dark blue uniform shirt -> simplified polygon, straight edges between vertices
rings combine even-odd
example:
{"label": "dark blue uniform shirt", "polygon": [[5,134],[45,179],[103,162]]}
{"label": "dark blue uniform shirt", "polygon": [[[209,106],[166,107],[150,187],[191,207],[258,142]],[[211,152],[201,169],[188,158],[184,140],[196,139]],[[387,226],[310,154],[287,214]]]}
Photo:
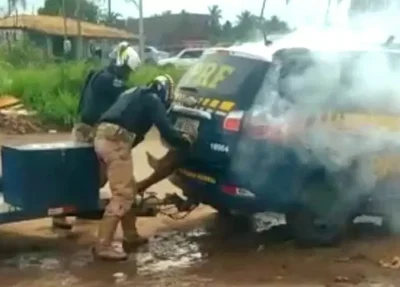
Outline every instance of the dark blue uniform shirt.
{"label": "dark blue uniform shirt", "polygon": [[97,124],[100,117],[118,98],[127,88],[122,81],[118,79],[112,71],[111,67],[107,67],[97,72],[91,71],[87,77],[85,83],[85,85],[82,91],[78,109],[78,113],[82,122],[89,125],[93,125]]}
{"label": "dark blue uniform shirt", "polygon": [[167,112],[165,106],[157,95],[147,88],[132,88],[124,93],[100,118],[100,122],[105,122],[118,125],[135,134],[137,138],[135,141],[135,145],[142,141],[153,125],[158,129],[162,138],[170,145],[177,148],[185,148],[189,146],[189,142],[185,139],[182,136],[172,125],[167,116]]}

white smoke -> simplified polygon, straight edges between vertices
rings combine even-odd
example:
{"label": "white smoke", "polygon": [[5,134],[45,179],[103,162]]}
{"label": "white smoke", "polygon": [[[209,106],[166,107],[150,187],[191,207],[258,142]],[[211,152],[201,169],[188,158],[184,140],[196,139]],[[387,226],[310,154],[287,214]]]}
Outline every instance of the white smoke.
{"label": "white smoke", "polygon": [[[286,143],[296,151],[297,156],[303,163],[320,165],[333,173],[349,170],[356,161],[358,167],[353,174],[359,189],[369,190],[375,187],[377,183],[376,171],[374,165],[375,158],[383,154],[391,155],[400,151],[400,64],[400,56],[388,57],[389,53],[382,53],[382,47],[389,35],[395,35],[400,20],[398,7],[389,3],[387,10],[373,11],[351,18],[347,17],[351,1],[345,1],[331,9],[330,28],[310,27],[299,30],[270,46],[268,53],[272,54],[286,47],[299,48],[306,46],[318,52],[311,53],[311,62],[316,64],[310,64],[294,72],[289,73],[284,82],[279,82],[279,74],[270,75],[255,102],[254,113],[262,112],[269,123],[276,124],[284,128],[290,138]],[[263,155],[257,154],[258,162],[245,160],[256,149],[244,138],[234,161],[234,168],[243,170],[251,168],[251,175],[253,182],[264,182],[279,161],[284,159],[280,148],[270,144]],[[366,119],[363,124],[358,117],[352,122],[346,114],[393,116],[399,117],[396,127],[388,127]],[[323,115],[330,112],[344,113],[347,121],[323,121]],[[239,49],[267,49],[258,43],[249,43],[240,45]],[[306,118],[314,118],[313,123],[307,127],[301,126]],[[357,51],[365,50],[357,59]],[[299,128],[299,133],[291,133],[295,128]],[[292,128],[297,125],[301,127]]]}

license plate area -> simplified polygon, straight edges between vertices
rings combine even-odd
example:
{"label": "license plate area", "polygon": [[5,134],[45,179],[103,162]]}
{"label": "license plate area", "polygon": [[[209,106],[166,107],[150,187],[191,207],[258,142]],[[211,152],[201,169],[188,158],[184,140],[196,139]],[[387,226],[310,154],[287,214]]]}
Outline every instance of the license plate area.
{"label": "license plate area", "polygon": [[191,118],[180,117],[179,119],[178,117],[175,123],[175,128],[179,131],[191,135],[189,136],[194,136],[192,137],[197,138],[199,125],[200,124],[199,120],[189,119]]}

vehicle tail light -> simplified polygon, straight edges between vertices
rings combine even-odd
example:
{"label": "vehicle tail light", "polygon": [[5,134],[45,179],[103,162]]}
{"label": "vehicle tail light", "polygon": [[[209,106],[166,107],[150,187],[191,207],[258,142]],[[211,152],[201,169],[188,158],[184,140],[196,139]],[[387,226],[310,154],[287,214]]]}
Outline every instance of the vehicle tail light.
{"label": "vehicle tail light", "polygon": [[255,197],[255,194],[248,190],[237,186],[231,185],[223,185],[221,188],[224,193],[232,196],[237,196],[253,198]]}
{"label": "vehicle tail light", "polygon": [[228,114],[224,120],[223,124],[223,128],[225,131],[236,132],[240,131],[242,123],[242,121],[244,113],[241,111],[236,111]]}

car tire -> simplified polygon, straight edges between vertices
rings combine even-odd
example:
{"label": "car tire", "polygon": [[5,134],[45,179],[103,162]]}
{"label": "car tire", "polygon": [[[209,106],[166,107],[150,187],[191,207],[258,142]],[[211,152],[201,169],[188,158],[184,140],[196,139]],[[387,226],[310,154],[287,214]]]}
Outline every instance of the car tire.
{"label": "car tire", "polygon": [[382,228],[384,229],[385,233],[392,235],[400,235],[400,211],[395,211],[397,212],[386,212],[382,217]]}
{"label": "car tire", "polygon": [[397,198],[393,196],[394,197],[389,197],[389,200],[385,201],[382,206],[383,206],[382,215],[382,227],[385,232],[386,233],[392,235],[400,235],[400,211],[399,198]]}
{"label": "car tire", "polygon": [[[325,180],[318,180],[307,183],[303,186],[298,204],[285,214],[286,218],[286,222],[297,244],[304,247],[328,246],[337,245],[345,236],[353,218],[351,215],[353,211],[348,202],[342,201],[340,195],[339,191]],[[319,206],[318,198],[322,198],[323,196],[327,197],[325,202]],[[316,192],[322,193],[322,197],[314,198]]]}
{"label": "car tire", "polygon": [[254,229],[254,224],[253,219],[250,215],[232,213],[232,212],[226,209],[217,208],[217,212],[218,211],[216,220],[218,225],[231,232],[240,233],[249,233],[253,231]]}

